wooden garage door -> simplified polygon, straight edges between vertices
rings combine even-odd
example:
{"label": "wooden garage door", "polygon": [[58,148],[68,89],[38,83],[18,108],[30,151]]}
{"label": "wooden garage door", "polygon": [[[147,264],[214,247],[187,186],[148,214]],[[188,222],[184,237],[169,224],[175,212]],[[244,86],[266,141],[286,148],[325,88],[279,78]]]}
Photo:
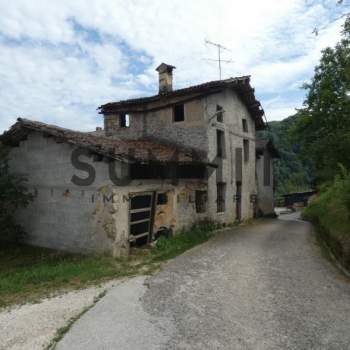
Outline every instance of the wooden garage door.
{"label": "wooden garage door", "polygon": [[150,192],[144,192],[131,195],[130,201],[129,212],[129,240],[135,244],[140,245],[145,244],[150,241],[151,235],[151,230],[153,218],[154,193]]}

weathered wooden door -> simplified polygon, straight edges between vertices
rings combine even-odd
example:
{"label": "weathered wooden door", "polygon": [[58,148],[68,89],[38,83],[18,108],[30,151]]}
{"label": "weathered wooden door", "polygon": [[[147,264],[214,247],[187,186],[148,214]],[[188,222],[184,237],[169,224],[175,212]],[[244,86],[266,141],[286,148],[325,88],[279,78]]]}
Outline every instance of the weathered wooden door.
{"label": "weathered wooden door", "polygon": [[141,193],[136,193],[131,195],[129,203],[129,241],[136,245],[141,245],[150,242],[152,233],[153,218],[154,212],[154,192],[143,192]]}

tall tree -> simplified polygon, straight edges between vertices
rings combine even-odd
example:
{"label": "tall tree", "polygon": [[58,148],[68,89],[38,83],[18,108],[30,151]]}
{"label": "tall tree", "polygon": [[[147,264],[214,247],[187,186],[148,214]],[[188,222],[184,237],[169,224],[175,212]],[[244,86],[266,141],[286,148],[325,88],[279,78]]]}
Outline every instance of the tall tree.
{"label": "tall tree", "polygon": [[306,84],[307,96],[302,109],[298,111],[298,117],[291,130],[292,138],[300,144],[302,154],[305,158],[313,160],[315,167],[316,178],[320,182],[331,180],[338,171],[338,163],[343,164],[346,168],[350,169],[350,18],[348,17],[345,22],[343,28],[341,41],[333,48],[327,48],[323,51],[320,63],[315,69],[315,74],[310,84]]}

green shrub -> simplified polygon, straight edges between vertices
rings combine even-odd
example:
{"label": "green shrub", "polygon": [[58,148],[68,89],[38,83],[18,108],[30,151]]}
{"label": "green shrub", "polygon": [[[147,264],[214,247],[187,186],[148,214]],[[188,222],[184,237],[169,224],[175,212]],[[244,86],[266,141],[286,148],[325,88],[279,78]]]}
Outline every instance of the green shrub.
{"label": "green shrub", "polygon": [[182,233],[174,236],[168,239],[164,237],[160,237],[157,241],[155,245],[151,250],[151,259],[155,261],[167,260],[195,246],[196,245],[206,241],[212,236],[212,231],[220,227],[220,225],[214,223],[210,223],[206,222],[201,224],[195,225],[189,230]]}
{"label": "green shrub", "polygon": [[341,174],[337,175],[332,183],[326,187],[323,187],[319,195],[304,211],[302,215],[304,219],[308,220],[314,223],[320,236],[328,245],[337,258],[348,268],[350,268],[350,175],[341,165]]}

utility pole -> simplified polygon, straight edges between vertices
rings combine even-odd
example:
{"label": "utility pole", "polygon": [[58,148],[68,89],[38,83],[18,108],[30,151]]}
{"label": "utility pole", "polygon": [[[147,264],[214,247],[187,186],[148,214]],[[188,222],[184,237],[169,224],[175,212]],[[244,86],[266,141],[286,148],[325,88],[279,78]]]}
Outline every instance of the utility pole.
{"label": "utility pole", "polygon": [[221,57],[221,50],[231,51],[231,50],[218,43],[213,42],[208,40],[205,40],[205,43],[213,46],[217,47],[218,53],[218,59],[208,59],[206,60],[216,61],[218,62],[219,70],[219,78],[221,81],[222,77],[222,71],[221,64],[222,62],[226,63],[230,63],[234,61],[230,60],[222,60]]}

